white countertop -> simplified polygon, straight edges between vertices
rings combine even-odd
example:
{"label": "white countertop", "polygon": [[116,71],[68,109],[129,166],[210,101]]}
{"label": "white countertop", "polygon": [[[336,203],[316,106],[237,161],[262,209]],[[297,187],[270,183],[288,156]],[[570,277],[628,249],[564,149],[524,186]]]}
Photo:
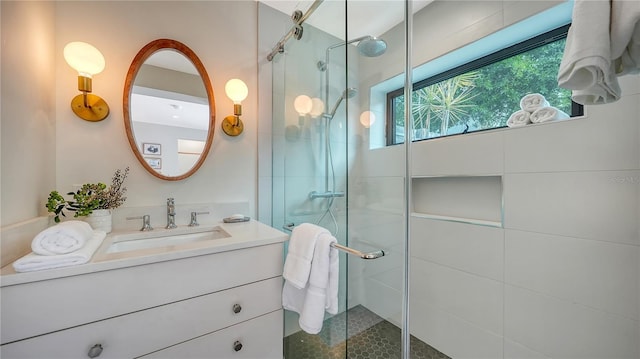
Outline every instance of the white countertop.
{"label": "white countertop", "polygon": [[16,273],[11,263],[0,270],[0,287],[71,276],[160,262],[216,253],[283,242],[288,239],[288,235],[264,224],[252,220],[248,222],[236,223],[225,223],[221,221],[215,224],[197,227],[180,226],[174,230],[156,229],[150,232],[143,232],[143,235],[166,235],[206,230],[216,226],[227,232],[231,237],[192,242],[176,245],[112,253],[105,253],[117,236],[139,233],[139,231],[114,231],[107,236],[90,261],[86,264],[39,271]]}

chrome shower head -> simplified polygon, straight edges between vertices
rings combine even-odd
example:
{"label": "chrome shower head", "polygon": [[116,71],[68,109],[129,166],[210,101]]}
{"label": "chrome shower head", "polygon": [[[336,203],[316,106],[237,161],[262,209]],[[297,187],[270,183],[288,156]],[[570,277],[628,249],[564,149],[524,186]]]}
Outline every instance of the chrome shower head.
{"label": "chrome shower head", "polygon": [[343,91],[343,92],[340,98],[339,98],[329,114],[325,114],[325,118],[326,116],[330,121],[334,117],[337,110],[339,106],[343,100],[349,98],[353,98],[357,93],[357,89],[355,88],[348,88]]}
{"label": "chrome shower head", "polygon": [[348,88],[344,90],[341,96],[343,99],[346,98],[353,98],[357,93],[357,89],[355,88]]}
{"label": "chrome shower head", "polygon": [[366,57],[376,57],[384,54],[387,48],[387,43],[382,39],[370,35],[366,35],[348,41],[332,45],[327,48],[324,62],[321,60],[317,62],[317,66],[320,71],[326,71],[329,58],[329,53],[332,49],[349,44],[358,42],[356,46],[360,54]]}
{"label": "chrome shower head", "polygon": [[372,36],[368,36],[358,42],[357,47],[359,51],[363,56],[370,57],[376,57],[382,55],[386,51],[387,47],[386,42],[382,39]]}

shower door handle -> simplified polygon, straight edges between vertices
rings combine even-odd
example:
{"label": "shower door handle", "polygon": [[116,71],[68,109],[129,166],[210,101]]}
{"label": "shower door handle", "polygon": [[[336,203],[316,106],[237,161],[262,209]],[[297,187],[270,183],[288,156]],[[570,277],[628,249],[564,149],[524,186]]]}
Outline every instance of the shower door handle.
{"label": "shower door handle", "polygon": [[[376,259],[385,256],[384,250],[380,250],[369,252],[364,252],[345,246],[341,245],[337,243],[332,243],[331,246],[336,249],[359,257],[362,259]],[[283,225],[283,229],[290,232],[294,229],[295,225],[294,223],[288,223]]]}

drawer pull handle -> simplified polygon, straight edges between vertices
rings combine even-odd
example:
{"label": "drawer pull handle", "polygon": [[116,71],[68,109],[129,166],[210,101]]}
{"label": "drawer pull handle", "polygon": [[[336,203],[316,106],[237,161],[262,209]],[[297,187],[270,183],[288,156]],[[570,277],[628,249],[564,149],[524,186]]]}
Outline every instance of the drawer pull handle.
{"label": "drawer pull handle", "polygon": [[241,350],[243,346],[241,342],[239,341],[235,341],[233,345],[234,350],[237,352]]}
{"label": "drawer pull handle", "polygon": [[88,353],[88,355],[90,358],[94,358],[99,357],[103,350],[103,348],[101,344],[96,344],[92,347],[91,347]]}
{"label": "drawer pull handle", "polygon": [[233,312],[236,314],[240,313],[242,309],[241,305],[237,304],[234,304],[233,307]]}

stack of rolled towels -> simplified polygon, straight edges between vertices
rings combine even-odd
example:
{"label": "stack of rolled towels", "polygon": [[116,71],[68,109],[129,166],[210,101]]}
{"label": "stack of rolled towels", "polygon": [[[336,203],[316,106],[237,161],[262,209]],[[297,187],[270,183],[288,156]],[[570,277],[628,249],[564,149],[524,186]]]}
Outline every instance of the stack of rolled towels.
{"label": "stack of rolled towels", "polygon": [[101,244],[106,236],[106,232],[92,229],[88,223],[76,220],[70,220],[55,225],[44,230],[34,237],[31,244],[32,253],[28,254],[14,262],[13,267],[18,272],[24,272],[63,267],[87,263]]}
{"label": "stack of rolled towels", "polygon": [[560,120],[568,118],[570,116],[555,107],[551,106],[544,96],[538,93],[532,93],[524,96],[520,101],[520,110],[513,113],[507,121],[507,127],[520,127],[530,124],[541,123]]}

